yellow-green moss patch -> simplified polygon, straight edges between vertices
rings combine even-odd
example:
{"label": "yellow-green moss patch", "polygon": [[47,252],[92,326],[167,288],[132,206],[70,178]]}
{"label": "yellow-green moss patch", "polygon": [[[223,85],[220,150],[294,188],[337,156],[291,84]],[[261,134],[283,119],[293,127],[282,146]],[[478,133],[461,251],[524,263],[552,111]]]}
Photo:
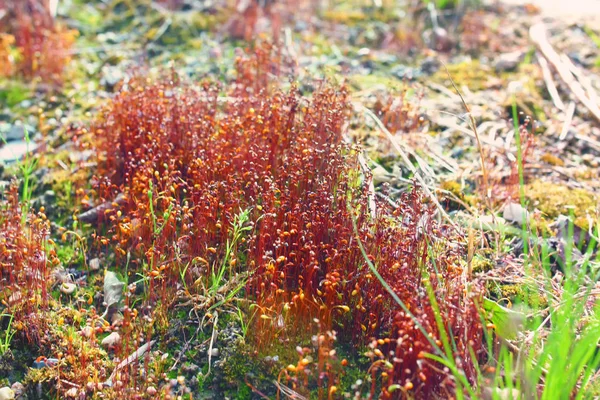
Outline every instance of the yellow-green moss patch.
{"label": "yellow-green moss patch", "polygon": [[536,181],[526,186],[526,195],[533,206],[543,212],[546,217],[554,219],[560,215],[569,215],[572,207],[575,218],[574,224],[579,227],[586,230],[590,227],[588,217],[595,219],[597,214],[600,197],[592,192],[581,188],[573,189],[566,186],[547,182]]}

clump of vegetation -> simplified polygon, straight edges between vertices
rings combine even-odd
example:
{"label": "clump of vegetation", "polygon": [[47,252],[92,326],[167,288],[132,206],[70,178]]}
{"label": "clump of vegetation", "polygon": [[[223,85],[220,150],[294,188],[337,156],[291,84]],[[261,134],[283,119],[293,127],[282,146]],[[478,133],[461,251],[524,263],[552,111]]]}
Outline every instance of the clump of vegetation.
{"label": "clump of vegetation", "polygon": [[62,82],[64,70],[71,58],[71,50],[78,32],[68,29],[56,21],[52,15],[47,1],[39,0],[8,0],[1,9],[8,13],[5,18],[8,22],[0,24],[0,32],[3,31],[2,42],[0,46],[0,60],[7,62],[3,66],[3,76],[17,74],[29,80],[38,78],[43,82],[58,84]]}
{"label": "clump of vegetation", "polygon": [[374,106],[374,111],[391,133],[409,133],[418,131],[424,124],[425,120],[419,108],[419,98],[415,99],[409,99],[408,89],[405,89],[396,96],[389,95],[378,99]]}
{"label": "clump of vegetation", "polygon": [[3,313],[12,316],[12,325],[24,334],[29,341],[38,341],[47,326],[40,311],[48,309],[50,299],[48,283],[51,279],[53,267],[59,263],[53,250],[50,235],[49,223],[42,210],[36,215],[28,213],[21,203],[17,185],[12,183],[0,205],[0,278],[2,283],[0,293],[0,301],[5,307]]}
{"label": "clump of vegetation", "polygon": [[[129,274],[138,273],[148,292],[144,304],[152,308],[155,314],[168,313],[177,302],[191,303],[196,311],[212,314],[231,306],[233,296],[243,297],[258,306],[259,316],[251,321],[250,339],[258,349],[267,349],[275,342],[294,343],[305,334],[305,325],[317,319],[320,325],[317,347],[329,349],[309,358],[304,352],[297,365],[289,366],[280,377],[295,390],[305,393],[314,385],[335,393],[339,381],[333,336],[354,347],[369,346],[371,384],[363,389],[375,397],[395,397],[394,391],[422,397],[452,393],[475,376],[475,361],[483,356],[482,328],[477,307],[483,293],[477,285],[465,286],[460,262],[465,250],[453,244],[460,239],[452,231],[432,220],[433,211],[416,190],[403,196],[397,209],[369,197],[368,186],[361,183],[356,160],[358,150],[343,143],[343,137],[349,104],[346,90],[323,84],[310,99],[301,96],[293,85],[285,91],[274,78],[270,48],[260,47],[254,56],[238,59],[238,80],[224,89],[208,82],[193,86],[175,75],[155,80],[141,77],[131,80],[102,112],[93,128],[98,146],[101,175],[97,176],[96,193],[104,200],[122,199],[98,217],[110,222],[108,234],[98,240],[101,246],[115,245],[118,265],[129,264]],[[427,355],[462,361],[458,366],[451,361],[451,371]],[[307,375],[304,371],[314,362],[319,373]],[[224,103],[219,96],[223,91],[228,95]],[[462,381],[453,379],[452,373],[462,376]]]}
{"label": "clump of vegetation", "polygon": [[593,193],[581,188],[570,188],[566,186],[537,180],[526,186],[526,194],[533,206],[543,212],[546,217],[554,220],[560,215],[569,216],[573,211],[575,218],[574,224],[587,231],[591,226],[594,227],[597,216],[598,206],[600,199]]}

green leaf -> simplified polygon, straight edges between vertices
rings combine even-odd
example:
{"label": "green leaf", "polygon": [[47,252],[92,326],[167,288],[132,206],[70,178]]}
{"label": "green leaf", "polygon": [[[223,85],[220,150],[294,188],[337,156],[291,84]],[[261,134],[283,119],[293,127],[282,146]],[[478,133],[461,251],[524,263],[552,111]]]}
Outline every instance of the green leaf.
{"label": "green leaf", "polygon": [[502,306],[495,302],[486,298],[484,301],[484,308],[488,315],[489,319],[495,327],[496,334],[505,339],[514,339],[517,333],[521,328],[525,319],[525,315],[521,313]]}

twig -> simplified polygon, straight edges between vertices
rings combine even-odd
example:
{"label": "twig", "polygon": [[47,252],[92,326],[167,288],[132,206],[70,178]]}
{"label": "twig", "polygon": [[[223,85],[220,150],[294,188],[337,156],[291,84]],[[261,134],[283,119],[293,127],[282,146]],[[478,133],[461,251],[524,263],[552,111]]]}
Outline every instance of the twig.
{"label": "twig", "polygon": [[372,219],[376,219],[376,211],[375,190],[374,186],[371,172],[363,155],[364,154],[358,154],[358,161],[365,179],[368,183],[368,206],[370,214]]}
{"label": "twig", "polygon": [[[455,123],[449,122],[445,122],[441,123],[438,121],[439,124],[444,126],[448,128],[448,130],[453,131],[457,131],[465,134],[474,139],[476,139],[476,135],[470,130],[459,125]],[[485,144],[491,147],[493,147],[499,150],[504,150],[504,147],[500,144],[488,139],[480,137],[480,140]]]}
{"label": "twig", "polygon": [[426,82],[426,84],[429,88],[433,90],[441,93],[444,94],[454,101],[459,101],[460,99],[456,94],[442,85],[437,83],[431,82]]}
{"label": "twig", "polygon": [[580,68],[578,68],[568,56],[562,53],[561,58],[568,67],[571,72],[577,79],[585,90],[587,95],[589,99],[597,105],[598,103],[598,96],[595,89],[593,87],[590,79],[584,74]]}
{"label": "twig", "polygon": [[565,118],[559,139],[561,141],[565,139],[571,126],[575,110],[575,102],[570,102],[565,114]]}
{"label": "twig", "polygon": [[356,107],[363,110],[371,119],[373,119],[379,128],[388,138],[392,144],[392,145],[398,153],[412,173],[415,178],[421,186],[423,191],[429,196],[431,200],[436,206],[442,217],[452,226],[456,228],[456,224],[445,211],[433,193],[429,189],[426,183],[410,160],[407,154],[400,146],[398,142],[376,115],[362,104],[355,104]]}
{"label": "twig", "polygon": [[118,371],[142,357],[151,347],[156,341],[152,340],[148,342],[141,346],[131,354],[125,359],[119,363],[112,373],[108,380],[103,385],[112,386],[112,381]]}
{"label": "twig", "polygon": [[543,77],[548,91],[555,106],[561,111],[565,109],[565,105],[560,97],[552,76],[547,60],[543,57],[538,56],[537,59],[540,66],[542,70]]}
{"label": "twig", "polygon": [[580,140],[587,143],[591,148],[598,152],[600,152],[600,142],[594,139],[589,137],[582,134],[576,134],[575,137],[578,140]]}
{"label": "twig", "polygon": [[278,391],[281,391],[287,398],[295,400],[307,400],[309,399],[300,394],[292,389],[281,383],[277,381],[273,381],[274,385],[278,388]]}
{"label": "twig", "polygon": [[209,347],[208,352],[208,369],[206,375],[205,373],[205,377],[209,375],[211,370],[212,353],[214,342],[214,340],[216,336],[217,330],[218,314],[219,313],[215,312],[215,319],[213,323],[213,330],[211,335]]}
{"label": "twig", "polygon": [[485,165],[483,148],[477,128],[475,119],[472,114],[470,109],[461,93],[454,82],[446,65],[444,63],[444,67],[452,85],[460,99],[468,115],[471,127],[476,140],[480,156],[481,161],[481,165],[483,180],[486,202],[489,203],[490,190],[488,182],[488,177]]}
{"label": "twig", "polygon": [[544,23],[540,23],[530,27],[530,37],[534,43],[538,46],[544,57],[554,66],[562,80],[566,84],[578,101],[584,105],[599,122],[600,120],[600,109],[596,103],[589,98],[580,82],[575,78],[567,65],[562,60],[560,55],[558,54],[547,40],[546,29]]}

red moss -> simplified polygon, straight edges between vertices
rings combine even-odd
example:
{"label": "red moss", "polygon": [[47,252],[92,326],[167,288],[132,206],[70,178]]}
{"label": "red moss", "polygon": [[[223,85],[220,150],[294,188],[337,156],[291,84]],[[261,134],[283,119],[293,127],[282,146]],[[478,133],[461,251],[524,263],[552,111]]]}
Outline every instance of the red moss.
{"label": "red moss", "polygon": [[388,95],[378,99],[374,107],[376,113],[389,131],[394,134],[399,133],[409,133],[418,131],[422,127],[424,120],[419,109],[419,97],[416,102],[412,101],[408,98],[408,92],[405,88],[399,95],[395,96]]}
{"label": "red moss", "polygon": [[12,46],[15,42],[14,36],[0,33],[0,77],[8,77],[14,74],[14,66],[15,62],[14,58],[12,54]]}
{"label": "red moss", "polygon": [[[391,298],[367,266],[357,241],[363,242],[368,257],[434,340],[441,338],[422,279],[424,274],[431,276],[431,284],[443,319],[457,346],[456,358],[464,361],[462,368],[471,379],[475,371],[470,363],[469,346],[479,356],[482,352],[482,329],[475,302],[482,294],[477,287],[466,290],[459,265],[464,255],[459,236],[434,220],[434,213],[416,190],[402,197],[398,210],[379,202],[375,218],[369,217],[367,187],[358,183],[356,150],[342,140],[350,103],[345,89],[322,84],[309,99],[301,96],[293,85],[287,92],[277,88],[267,50],[261,48],[256,57],[238,63],[240,78],[224,91],[228,96],[219,98],[219,87],[206,83],[195,87],[173,76],[156,81],[140,78],[132,80],[104,110],[93,128],[100,157],[100,176],[97,180],[97,192],[109,200],[121,192],[126,200],[120,211],[107,211],[112,227],[107,239],[116,244],[121,257],[130,252],[153,284],[152,300],[168,304],[175,299],[173,288],[181,287],[183,273],[188,296],[210,286],[210,276],[227,260],[227,278],[233,278],[236,272],[248,272],[246,295],[258,304],[262,314],[256,321],[254,341],[260,346],[267,346],[276,337],[283,338],[305,333],[305,325],[317,317],[324,331],[338,330],[343,343],[357,345],[374,342],[373,355],[391,363],[387,370],[372,369],[384,379],[381,397],[393,397],[385,391],[388,384],[412,382],[414,396],[422,398],[453,392],[453,384],[442,367],[421,358],[423,353],[435,351],[412,320]],[[241,210],[250,210],[250,233],[235,245],[232,259],[224,260],[226,244],[231,238],[232,224]],[[322,384],[332,385],[336,377],[323,378]]]}
{"label": "red moss", "polygon": [[28,79],[40,78],[42,82],[58,84],[62,82],[62,75],[64,70],[71,58],[71,48],[74,43],[77,32],[66,28],[62,25],[56,22],[50,12],[48,2],[44,0],[0,0],[0,10],[7,11],[7,23],[0,25],[0,32],[4,31],[16,38],[14,43],[18,56],[16,60],[11,60],[11,72],[15,72]]}
{"label": "red moss", "polygon": [[0,204],[0,302],[6,307],[6,311],[14,316],[15,325],[23,330],[28,339],[32,341],[39,340],[40,333],[44,331],[45,325],[39,317],[38,311],[48,308],[49,296],[48,291],[52,267],[58,263],[55,253],[51,248],[49,238],[50,230],[49,223],[42,211],[36,215],[30,214],[23,220],[19,200],[18,187],[14,182],[9,188]]}

